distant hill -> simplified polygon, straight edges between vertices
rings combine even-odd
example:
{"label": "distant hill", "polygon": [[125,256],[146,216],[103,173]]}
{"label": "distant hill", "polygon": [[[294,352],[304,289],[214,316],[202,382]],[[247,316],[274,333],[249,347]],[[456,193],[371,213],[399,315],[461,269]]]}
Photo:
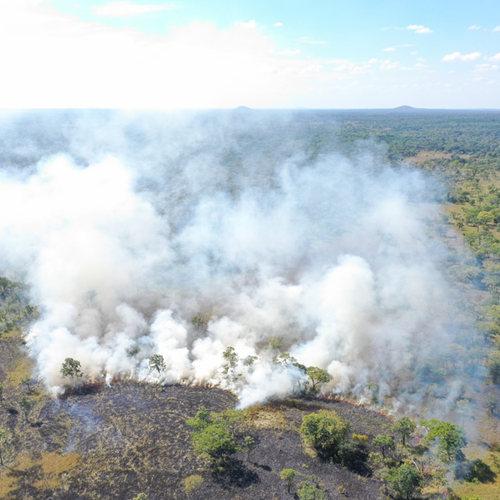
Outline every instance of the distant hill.
{"label": "distant hill", "polygon": [[391,111],[396,112],[408,113],[409,112],[417,112],[423,110],[423,108],[415,108],[411,106],[405,105],[403,105],[392,109]]}

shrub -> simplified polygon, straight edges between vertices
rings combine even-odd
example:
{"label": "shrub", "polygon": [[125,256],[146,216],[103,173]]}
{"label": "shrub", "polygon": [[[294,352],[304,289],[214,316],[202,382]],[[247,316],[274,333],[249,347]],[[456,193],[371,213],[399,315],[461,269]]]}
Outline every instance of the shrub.
{"label": "shrub", "polygon": [[192,442],[194,446],[194,451],[203,458],[209,460],[213,466],[218,466],[222,468],[229,455],[235,453],[241,449],[236,443],[235,438],[228,430],[232,424],[241,418],[242,414],[238,411],[229,411],[225,413],[217,414],[209,414],[206,408],[201,406],[194,419],[189,419],[186,423],[194,429],[192,433]]}
{"label": "shrub", "polygon": [[324,455],[333,456],[337,456],[341,447],[347,439],[350,429],[350,425],[348,421],[339,416],[333,411],[322,410],[317,414],[312,414],[304,417],[301,427],[301,431],[306,441],[311,444]]}
{"label": "shrub", "polygon": [[363,446],[367,444],[368,442],[368,436],[364,435],[361,435],[353,433],[352,436],[352,438],[353,442],[360,446]]}
{"label": "shrub", "polygon": [[423,480],[419,472],[408,464],[403,464],[397,469],[392,471],[387,478],[389,482],[391,482],[394,490],[398,498],[411,499],[416,492],[423,486]]}
{"label": "shrub", "polygon": [[326,498],[324,492],[316,487],[312,486],[305,482],[302,482],[300,486],[301,486],[297,493],[299,500],[325,500]]}
{"label": "shrub", "polygon": [[182,480],[182,482],[183,488],[186,494],[188,495],[194,492],[200,488],[203,485],[204,481],[203,477],[199,475],[191,475]]}

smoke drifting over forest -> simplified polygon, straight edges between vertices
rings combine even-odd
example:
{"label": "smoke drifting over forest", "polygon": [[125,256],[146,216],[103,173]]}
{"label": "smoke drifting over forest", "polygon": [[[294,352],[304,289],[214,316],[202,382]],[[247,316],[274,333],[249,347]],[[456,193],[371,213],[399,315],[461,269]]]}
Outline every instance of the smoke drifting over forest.
{"label": "smoke drifting over forest", "polygon": [[[394,404],[416,404],[420,397],[416,380],[427,364],[437,362],[453,339],[455,306],[449,284],[438,269],[447,252],[431,228],[436,219],[428,194],[436,189],[419,172],[387,165],[380,150],[366,146],[348,159],[334,152],[335,139],[318,154],[292,119],[244,112],[196,115],[77,112],[8,114],[0,117],[2,162],[0,192],[1,274],[26,281],[31,287],[32,302],[39,305],[41,316],[26,335],[29,352],[36,361],[36,373],[53,396],[62,392],[65,382],[59,369],[67,356],[79,360],[87,382],[128,377],[143,380],[226,386],[240,395],[242,406],[293,392],[303,376],[295,366],[281,367],[272,362],[277,352],[288,352],[300,363],[325,369],[333,376],[322,392],[369,397],[375,386],[379,397],[394,397]],[[223,351],[233,346],[239,361],[234,370],[225,375]],[[149,370],[148,357],[163,354],[167,369],[160,373]],[[282,337],[282,350],[269,348],[270,340]]]}

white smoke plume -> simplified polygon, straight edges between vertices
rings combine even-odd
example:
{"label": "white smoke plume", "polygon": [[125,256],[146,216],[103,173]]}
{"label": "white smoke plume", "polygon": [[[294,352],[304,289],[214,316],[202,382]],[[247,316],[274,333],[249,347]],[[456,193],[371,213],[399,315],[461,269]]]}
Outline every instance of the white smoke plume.
{"label": "white smoke plume", "polygon": [[[438,360],[454,337],[452,293],[438,266],[447,253],[432,231],[436,205],[428,201],[433,185],[416,171],[392,168],[382,160],[378,151],[361,153],[352,160],[332,153],[310,158],[298,139],[284,133],[290,122],[204,116],[119,114],[88,116],[82,113],[69,117],[20,115],[3,117],[2,125],[12,136],[4,135],[0,190],[1,272],[22,277],[30,286],[33,303],[40,304],[41,316],[25,336],[38,376],[51,394],[58,395],[65,389],[60,366],[67,356],[81,361],[85,381],[107,381],[119,378],[228,387],[240,395],[242,406],[292,393],[303,384],[303,374],[294,367],[280,367],[271,360],[279,352],[268,347],[271,340],[282,337],[283,349],[302,364],[326,369],[333,378],[322,390],[327,394],[351,394],[367,398],[369,384],[376,384],[378,396],[413,403],[419,363],[429,358]],[[154,354],[164,355],[166,371],[151,371],[147,359]],[[239,359],[229,371],[222,352],[233,346]],[[15,134],[22,125],[29,130],[24,139]],[[269,136],[277,137],[270,145],[265,142]]]}

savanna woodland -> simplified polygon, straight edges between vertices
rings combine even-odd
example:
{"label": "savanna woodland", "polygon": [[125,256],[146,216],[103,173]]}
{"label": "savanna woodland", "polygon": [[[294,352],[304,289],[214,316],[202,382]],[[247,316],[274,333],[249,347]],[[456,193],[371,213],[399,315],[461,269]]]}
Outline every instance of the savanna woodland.
{"label": "savanna woodland", "polygon": [[[368,154],[398,171],[417,169],[433,181],[426,201],[435,217],[428,225],[447,249],[442,271],[460,297],[463,317],[455,318],[457,332],[446,356],[418,366],[419,390],[426,394],[421,405],[386,406],[383,390],[373,380],[366,383],[369,399],[324,391],[332,376],[322,367],[303,365],[285,349],[286,330],[266,347],[277,371],[292,367],[298,375],[296,389],[283,398],[274,398],[240,409],[237,395],[223,388],[149,382],[125,378],[90,384],[77,354],[65,358],[59,369],[65,389],[56,397],[47,393],[24,339],[32,324],[45,314],[22,278],[0,268],[0,351],[0,499],[109,499],[126,500],[195,499],[430,499],[495,500],[500,496],[500,112],[427,111],[404,108],[390,111],[295,111],[283,125],[277,120],[272,134],[240,132],[237,149],[228,148],[220,159],[220,166],[235,177],[245,156],[255,155],[275,163],[292,156],[290,143],[301,150],[304,165],[332,153],[356,160]],[[47,155],[66,150],[64,135],[44,137],[33,123],[52,120],[42,113],[24,122],[25,147],[12,150],[8,141],[0,139],[0,169],[29,170],[39,159],[34,152],[43,147]],[[236,345],[223,348],[222,379],[238,380],[240,366],[251,367],[257,357],[240,357]],[[158,378],[167,369],[163,355],[155,354],[148,358],[146,369]],[[204,332],[210,319],[210,310],[192,316],[190,328]],[[447,402],[446,411],[436,415],[427,403],[433,400]],[[57,117],[59,127],[73,127],[72,114]],[[140,348],[133,347],[127,354],[133,358]],[[249,110],[235,110],[236,114],[260,113]],[[257,166],[253,176],[265,175]],[[231,195],[238,196],[236,183]]]}

